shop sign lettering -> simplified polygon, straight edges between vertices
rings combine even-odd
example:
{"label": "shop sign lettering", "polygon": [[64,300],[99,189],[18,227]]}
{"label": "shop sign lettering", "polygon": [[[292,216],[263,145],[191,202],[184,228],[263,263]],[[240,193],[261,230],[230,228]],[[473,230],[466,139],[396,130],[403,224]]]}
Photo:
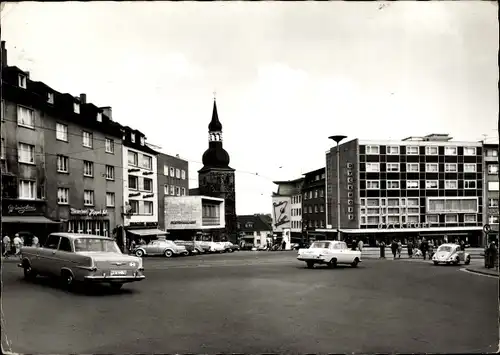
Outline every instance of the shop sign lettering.
{"label": "shop sign lettering", "polygon": [[11,205],[13,204],[9,205],[7,209],[9,214],[12,214],[16,213],[20,215],[21,215],[27,212],[36,212],[37,208],[33,205],[28,204],[24,205]]}
{"label": "shop sign lettering", "polygon": [[398,223],[382,224],[382,223],[378,225],[378,229],[394,229],[413,228],[429,228],[429,223],[401,223],[403,224]]}
{"label": "shop sign lettering", "polygon": [[170,224],[196,224],[196,221],[171,221]]}
{"label": "shop sign lettering", "polygon": [[70,208],[70,214],[72,215],[85,216],[93,217],[98,216],[106,216],[108,215],[108,211],[104,209],[100,210],[88,209],[78,209]]}

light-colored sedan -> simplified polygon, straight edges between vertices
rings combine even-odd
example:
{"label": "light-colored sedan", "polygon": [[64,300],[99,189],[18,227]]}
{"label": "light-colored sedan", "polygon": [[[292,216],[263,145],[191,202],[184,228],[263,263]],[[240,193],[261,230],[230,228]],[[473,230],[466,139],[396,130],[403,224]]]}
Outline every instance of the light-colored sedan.
{"label": "light-colored sedan", "polygon": [[138,257],[122,254],[114,239],[99,236],[70,233],[51,233],[43,247],[21,247],[21,262],[18,266],[23,268],[25,278],[31,280],[38,275],[55,276],[61,279],[64,287],[71,288],[75,282],[102,283],[108,284],[115,289],[119,289],[126,283],[144,280],[142,260]]}
{"label": "light-colored sedan", "polygon": [[352,250],[348,248],[345,242],[341,241],[316,241],[308,249],[299,249],[297,259],[306,262],[307,268],[314,268],[314,264],[325,264],[331,267],[335,267],[339,264],[347,264],[357,268],[358,263],[361,262],[361,252],[358,250]]}
{"label": "light-colored sedan", "polygon": [[169,258],[175,255],[189,255],[189,253],[185,246],[176,244],[170,240],[155,240],[144,245],[140,245],[136,246],[134,250],[134,254],[138,257],[159,255],[163,255],[168,258]]}
{"label": "light-colored sedan", "polygon": [[461,249],[460,245],[451,243],[447,243],[439,246],[437,250],[432,257],[432,260],[435,265],[437,265],[441,263],[446,264],[450,264],[459,265],[462,261],[466,265],[470,264],[471,258],[470,254],[465,252]]}

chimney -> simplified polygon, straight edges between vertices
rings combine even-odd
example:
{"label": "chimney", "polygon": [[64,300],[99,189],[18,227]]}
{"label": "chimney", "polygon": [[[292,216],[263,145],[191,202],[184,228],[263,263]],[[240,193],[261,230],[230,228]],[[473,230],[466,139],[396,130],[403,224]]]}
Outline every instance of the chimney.
{"label": "chimney", "polygon": [[109,106],[105,107],[100,107],[101,111],[102,109],[103,114],[107,116],[111,121],[112,119],[112,108]]}
{"label": "chimney", "polygon": [[87,96],[86,98],[86,94],[82,93],[81,95],[80,93],[80,104],[84,104],[88,103],[86,101]]}
{"label": "chimney", "polygon": [[5,41],[1,41],[1,67],[3,68],[8,66],[7,57],[7,50],[5,47]]}

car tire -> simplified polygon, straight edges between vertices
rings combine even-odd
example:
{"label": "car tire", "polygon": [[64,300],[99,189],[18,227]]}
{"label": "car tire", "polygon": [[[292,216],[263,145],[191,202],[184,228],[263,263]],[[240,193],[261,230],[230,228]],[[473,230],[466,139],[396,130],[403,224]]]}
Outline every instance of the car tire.
{"label": "car tire", "polygon": [[135,254],[137,257],[142,257],[144,254],[145,253],[141,250],[137,250],[136,249]]}
{"label": "car tire", "polygon": [[434,261],[434,265],[438,265],[439,263],[440,262]]}
{"label": "car tire", "polygon": [[454,265],[459,265],[460,263],[460,259],[458,258],[456,258],[454,262]]}
{"label": "car tire", "polygon": [[337,267],[337,259],[333,258],[328,262],[327,266],[328,264],[328,267],[333,268]]}
{"label": "car tire", "polygon": [[306,262],[306,267],[309,269],[313,269],[314,267],[314,263],[312,262]]}
{"label": "car tire", "polygon": [[69,291],[73,289],[74,283],[74,278],[71,272],[67,271],[68,270],[63,270],[61,273],[61,283],[64,289],[69,290]]}
{"label": "car tire", "polygon": [[121,289],[123,286],[123,284],[121,283],[111,283],[110,286],[113,290],[117,291]]}
{"label": "car tire", "polygon": [[351,267],[356,268],[358,266],[359,260],[358,258],[354,258],[356,259],[351,263]]}
{"label": "car tire", "polygon": [[33,281],[36,277],[37,275],[35,271],[31,268],[31,266],[29,262],[25,262],[23,266],[24,276],[25,279],[29,281]]}
{"label": "car tire", "polygon": [[172,250],[165,250],[164,255],[165,257],[170,258],[174,255],[173,254]]}
{"label": "car tire", "polygon": [[469,265],[471,260],[470,256],[468,256],[465,261],[465,263],[464,261],[465,265]]}

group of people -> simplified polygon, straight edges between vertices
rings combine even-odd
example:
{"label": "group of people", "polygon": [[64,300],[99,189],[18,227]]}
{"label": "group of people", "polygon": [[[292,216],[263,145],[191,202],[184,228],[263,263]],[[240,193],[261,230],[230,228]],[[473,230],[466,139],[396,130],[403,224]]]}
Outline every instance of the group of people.
{"label": "group of people", "polygon": [[[435,249],[436,248],[443,243],[441,241],[433,240],[428,240],[424,237],[422,239],[418,238],[416,239],[411,238],[407,240],[406,246],[408,255],[409,258],[418,257],[422,257],[424,260],[431,259]],[[400,258],[403,249],[403,245],[400,239],[393,239],[390,245],[391,251],[394,259]],[[380,258],[385,258],[385,249],[386,245],[383,240],[378,242],[378,245],[380,249]],[[455,243],[460,244],[463,251],[465,248],[465,241],[456,239]]]}
{"label": "group of people", "polygon": [[[25,245],[25,241],[23,236],[20,236],[17,232],[12,240],[8,235],[4,236],[2,240],[2,253],[3,257],[7,258],[12,255],[16,256],[20,256],[21,247]],[[31,246],[39,246],[39,241],[38,237],[34,236],[33,237],[31,242]]]}

